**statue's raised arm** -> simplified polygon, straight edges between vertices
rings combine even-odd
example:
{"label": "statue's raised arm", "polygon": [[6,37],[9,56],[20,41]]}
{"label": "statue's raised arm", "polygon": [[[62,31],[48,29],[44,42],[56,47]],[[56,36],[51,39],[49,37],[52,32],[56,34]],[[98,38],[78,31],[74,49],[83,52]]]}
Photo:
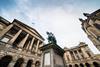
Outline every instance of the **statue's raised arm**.
{"label": "statue's raised arm", "polygon": [[46,32],[48,36],[48,38],[47,38],[49,43],[51,43],[56,44],[57,42],[55,37],[53,33],[52,35],[52,32]]}

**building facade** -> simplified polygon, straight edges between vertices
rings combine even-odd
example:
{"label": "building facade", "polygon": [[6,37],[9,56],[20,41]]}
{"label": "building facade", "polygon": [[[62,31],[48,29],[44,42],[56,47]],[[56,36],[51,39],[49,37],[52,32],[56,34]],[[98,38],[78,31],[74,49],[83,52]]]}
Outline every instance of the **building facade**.
{"label": "building facade", "polygon": [[88,47],[87,44],[83,43],[85,42],[79,42],[81,43],[77,46],[69,49],[68,48],[64,48],[65,52],[64,54],[64,58],[66,63],[66,67],[99,67],[100,63],[100,59],[100,55],[98,55],[99,56],[98,58],[97,55],[96,55],[94,55]]}
{"label": "building facade", "polygon": [[[33,28],[32,28],[16,19],[14,19],[12,23],[1,17],[0,18],[0,67],[40,67],[40,63],[41,65],[41,67],[65,67],[65,66],[68,67],[100,67],[100,54],[94,55],[96,54],[93,54],[86,44],[83,42],[79,42],[81,43],[77,46],[69,49],[68,48],[64,48],[64,50],[57,45],[51,45],[50,47],[50,43],[47,47],[44,43],[44,38]],[[83,19],[79,19],[82,23],[82,28],[87,35],[88,37],[99,50],[100,50],[100,9],[90,14],[84,13],[84,15],[88,18],[84,20]],[[45,63],[41,64],[42,62],[46,62]],[[49,60],[49,62],[48,63],[48,58]],[[47,52],[49,51],[50,53]],[[49,56],[49,58],[47,57]],[[49,64],[49,66],[47,65]],[[45,51],[46,50],[48,51]],[[45,52],[42,52],[43,51]]]}
{"label": "building facade", "polygon": [[82,28],[87,35],[87,36],[93,43],[100,52],[100,9],[98,9],[98,10],[90,14],[86,13],[84,13],[84,17],[85,16],[88,18],[84,20],[83,19],[79,19],[82,23]]}
{"label": "building facade", "polygon": [[40,65],[40,61],[41,53],[42,53],[39,48],[42,46],[43,46],[44,42],[44,38],[34,29],[19,21],[15,19],[13,19],[15,20],[11,23],[5,19],[1,17],[0,18],[0,67],[39,67]]}

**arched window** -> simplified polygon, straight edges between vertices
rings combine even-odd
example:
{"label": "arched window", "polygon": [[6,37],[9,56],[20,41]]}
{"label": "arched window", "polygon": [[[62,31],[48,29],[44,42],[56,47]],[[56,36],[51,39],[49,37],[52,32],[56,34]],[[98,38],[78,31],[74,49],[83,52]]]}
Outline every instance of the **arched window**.
{"label": "arched window", "polygon": [[32,67],[33,60],[29,60],[27,63],[27,66],[25,67]]}
{"label": "arched window", "polygon": [[84,64],[80,63],[80,67],[84,67]]}
{"label": "arched window", "polygon": [[22,67],[23,62],[24,64],[24,59],[23,58],[19,58],[16,62],[14,66],[15,67]]}
{"label": "arched window", "polygon": [[96,62],[93,62],[94,67],[100,67],[100,64]]}
{"label": "arched window", "polygon": [[89,63],[85,63],[86,67],[90,67],[90,64]]}
{"label": "arched window", "polygon": [[69,67],[72,67],[72,65],[69,65]]}
{"label": "arched window", "polygon": [[79,67],[76,63],[75,66],[75,67]]}
{"label": "arched window", "polygon": [[12,60],[12,56],[7,55],[7,56],[2,57],[0,60],[0,67],[8,67],[9,64]]}
{"label": "arched window", "polygon": [[41,62],[37,61],[36,60],[35,67],[40,67],[40,63]]}

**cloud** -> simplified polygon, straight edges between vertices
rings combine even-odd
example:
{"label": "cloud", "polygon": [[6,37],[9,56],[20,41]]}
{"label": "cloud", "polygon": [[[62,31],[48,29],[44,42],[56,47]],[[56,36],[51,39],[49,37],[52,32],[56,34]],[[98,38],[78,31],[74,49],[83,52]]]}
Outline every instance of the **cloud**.
{"label": "cloud", "polygon": [[[78,45],[80,41],[87,42],[85,43],[89,44],[90,49],[95,47],[91,47],[91,43],[92,44],[89,39],[88,39],[86,35],[81,28],[81,22],[79,22],[78,18],[82,17],[83,18],[84,18],[82,14],[84,10],[85,13],[85,11],[90,12],[94,12],[92,11],[96,9],[95,7],[95,9],[91,7],[91,10],[88,10],[86,6],[86,9],[81,7],[80,5],[81,8],[75,8],[78,7],[74,0],[58,0],[60,1],[56,0],[29,0],[31,1],[27,0],[14,0],[16,1],[16,5],[15,8],[9,9],[11,10],[2,9],[1,13],[1,17],[2,16],[7,19],[11,21],[15,18],[34,28],[36,28],[39,32],[39,34],[40,32],[45,39],[46,39],[47,35],[46,36],[46,31],[48,31],[53,32],[56,37],[58,44],[62,47],[72,47]],[[94,53],[95,52],[99,52],[95,49]],[[78,2],[78,3],[79,4],[81,1]],[[31,23],[35,23],[34,25]],[[47,42],[47,41],[48,40],[44,41]]]}

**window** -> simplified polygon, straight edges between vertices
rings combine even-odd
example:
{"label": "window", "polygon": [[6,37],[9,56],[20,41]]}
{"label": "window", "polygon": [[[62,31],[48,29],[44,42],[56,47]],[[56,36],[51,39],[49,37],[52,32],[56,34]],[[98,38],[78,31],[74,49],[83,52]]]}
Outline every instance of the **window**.
{"label": "window", "polygon": [[95,23],[94,26],[98,29],[100,30],[100,24]]}
{"label": "window", "polygon": [[8,55],[5,56],[0,59],[0,67],[8,67],[9,64],[12,60],[12,56]]}
{"label": "window", "polygon": [[9,38],[5,37],[2,39],[1,40],[1,41],[7,43],[9,40]]}
{"label": "window", "polygon": [[97,38],[100,42],[100,36],[99,36]]}

